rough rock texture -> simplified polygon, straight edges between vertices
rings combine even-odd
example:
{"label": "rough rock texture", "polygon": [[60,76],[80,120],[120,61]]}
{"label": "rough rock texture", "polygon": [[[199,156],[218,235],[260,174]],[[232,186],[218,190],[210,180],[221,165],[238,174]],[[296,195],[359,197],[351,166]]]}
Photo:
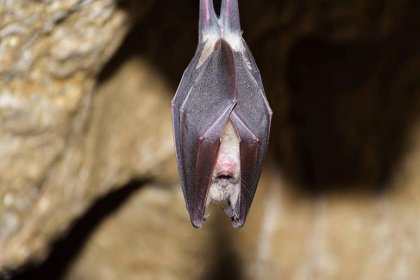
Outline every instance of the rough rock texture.
{"label": "rough rock texture", "polygon": [[[104,221],[92,235],[83,252],[70,269],[67,279],[192,279],[202,279],[211,260],[212,252],[201,250],[214,244],[214,232],[208,229],[198,232],[191,229],[191,224],[185,212],[185,206],[182,193],[177,185],[161,185],[156,184],[144,186],[133,195],[116,214]],[[91,269],[96,266],[100,269]]]}
{"label": "rough rock texture", "polygon": [[[419,274],[420,230],[418,224],[420,209],[420,79],[419,2],[415,0],[335,1],[240,1],[244,35],[258,63],[274,113],[274,120],[267,164],[245,227],[234,231],[217,206],[202,230],[196,231],[191,227],[177,181],[171,131],[169,102],[184,70],[195,49],[198,1],[158,0],[148,9],[147,1],[122,1],[117,7],[113,1],[0,1],[0,268],[15,268],[35,258],[44,256],[49,243],[68,230],[69,235],[56,243],[50,256],[42,266],[22,272],[21,279],[43,279],[52,275],[75,279],[417,279]],[[116,47],[132,25],[131,32],[117,52]],[[93,201],[106,193],[86,212]],[[82,217],[71,229],[75,217]],[[115,50],[117,54],[104,66]],[[139,19],[134,27],[130,19]]]}
{"label": "rough rock texture", "polygon": [[[0,2],[0,212],[0,271],[6,267],[16,267],[33,258],[43,256],[48,243],[59,233],[67,229],[74,218],[80,215],[97,196],[106,192],[113,186],[120,184],[135,176],[144,175],[154,167],[148,163],[148,156],[137,152],[135,148],[151,148],[159,146],[161,153],[157,155],[156,165],[163,152],[170,150],[170,139],[142,141],[154,138],[159,129],[154,130],[148,137],[137,138],[136,143],[124,136],[134,129],[128,127],[145,118],[139,106],[139,115],[129,118],[135,123],[128,123],[123,133],[113,127],[120,120],[124,122],[127,118],[121,108],[113,109],[117,101],[105,104],[94,112],[97,116],[109,111],[108,117],[113,117],[113,122],[95,126],[103,120],[92,118],[92,97],[97,75],[119,45],[130,26],[128,13],[111,0],[85,1],[80,0],[50,1],[5,0]],[[126,153],[120,153],[119,147],[129,144],[137,158],[127,161]],[[100,142],[104,149],[99,151],[96,142]],[[158,100],[154,105],[163,102],[166,106],[165,100]],[[119,99],[120,104],[124,104],[125,100]]]}

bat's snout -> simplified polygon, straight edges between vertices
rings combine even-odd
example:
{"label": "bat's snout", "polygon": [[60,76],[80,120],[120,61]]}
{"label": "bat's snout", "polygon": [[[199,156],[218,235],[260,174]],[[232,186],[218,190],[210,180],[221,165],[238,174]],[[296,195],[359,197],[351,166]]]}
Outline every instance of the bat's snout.
{"label": "bat's snout", "polygon": [[234,155],[233,157],[232,157],[228,155],[219,153],[214,170],[214,175],[217,179],[221,179],[229,180],[233,179],[239,175],[239,169],[237,165],[238,158],[237,160]]}

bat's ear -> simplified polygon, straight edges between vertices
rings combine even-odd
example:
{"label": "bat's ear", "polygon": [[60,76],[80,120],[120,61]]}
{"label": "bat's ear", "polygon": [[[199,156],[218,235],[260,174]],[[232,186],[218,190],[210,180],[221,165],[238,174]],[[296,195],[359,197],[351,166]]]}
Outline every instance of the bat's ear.
{"label": "bat's ear", "polygon": [[218,20],[214,9],[213,0],[200,0],[200,4],[199,33],[200,42],[202,42],[206,34],[213,32],[219,33],[219,29]]}
{"label": "bat's ear", "polygon": [[228,31],[232,32],[233,33],[239,33],[241,32],[240,21],[239,13],[238,0],[224,0],[222,1],[220,17],[223,27],[224,28]]}

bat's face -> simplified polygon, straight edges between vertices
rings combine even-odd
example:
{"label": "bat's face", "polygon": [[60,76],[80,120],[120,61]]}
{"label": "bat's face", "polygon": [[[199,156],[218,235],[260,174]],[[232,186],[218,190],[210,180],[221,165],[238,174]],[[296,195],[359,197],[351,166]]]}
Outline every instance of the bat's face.
{"label": "bat's face", "polygon": [[184,74],[172,104],[176,151],[181,184],[192,223],[196,227],[201,227],[206,218],[205,210],[211,202],[225,201],[228,205],[224,212],[231,218],[233,227],[243,226],[254,196],[260,175],[264,156],[268,141],[271,118],[271,110],[266,99],[260,75],[252,55],[242,37],[240,26],[237,0],[223,0],[220,19],[215,15],[212,0],[200,0],[199,44],[194,57]]}
{"label": "bat's face", "polygon": [[240,183],[241,183],[240,168],[240,140],[235,128],[230,120],[228,120],[221,136],[221,141],[215,165],[213,169],[210,186],[206,201],[206,208],[212,201],[219,202],[227,202],[229,207],[224,210],[231,218],[239,218],[234,216],[239,214],[232,210],[237,208],[239,200],[241,188]]}

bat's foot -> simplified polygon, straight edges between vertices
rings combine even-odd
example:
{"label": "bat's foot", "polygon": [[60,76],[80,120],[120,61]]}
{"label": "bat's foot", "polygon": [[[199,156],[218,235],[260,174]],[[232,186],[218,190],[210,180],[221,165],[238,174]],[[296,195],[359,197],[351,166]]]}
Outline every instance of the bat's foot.
{"label": "bat's foot", "polygon": [[238,218],[232,218],[232,226],[235,228],[240,228],[245,224]]}
{"label": "bat's foot", "polygon": [[230,201],[228,201],[228,208],[227,206],[224,210],[224,212],[230,219],[231,217],[232,225],[234,228],[238,228],[243,226],[243,222],[240,221],[240,218],[238,213],[232,207],[230,203]]}
{"label": "bat's foot", "polygon": [[234,218],[236,214],[233,209],[229,206],[225,208],[224,211],[227,216],[231,218]]}

